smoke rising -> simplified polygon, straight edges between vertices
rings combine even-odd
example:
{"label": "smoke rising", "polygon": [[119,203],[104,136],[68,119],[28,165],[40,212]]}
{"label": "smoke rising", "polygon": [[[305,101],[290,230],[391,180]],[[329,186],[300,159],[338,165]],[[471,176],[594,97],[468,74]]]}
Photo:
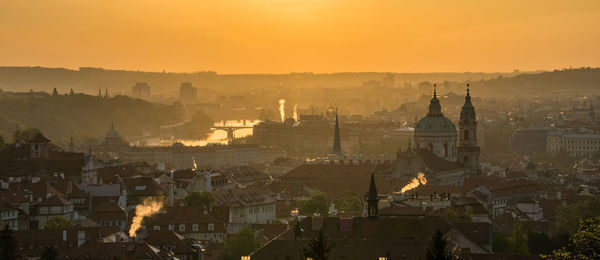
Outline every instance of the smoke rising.
{"label": "smoke rising", "polygon": [[287,102],[283,99],[280,99],[279,102],[279,109],[281,120],[281,122],[284,122],[285,118],[285,102]]}
{"label": "smoke rising", "polygon": [[294,104],[293,111],[293,119],[296,121],[298,121],[297,106],[297,104]]}
{"label": "smoke rising", "polygon": [[136,237],[137,231],[141,228],[144,217],[149,217],[157,213],[164,207],[164,203],[162,199],[158,198],[152,198],[150,197],[145,199],[141,205],[136,205],[135,215],[132,221],[132,224],[129,231],[129,237]]}
{"label": "smoke rising", "polygon": [[413,177],[410,182],[401,189],[401,191],[402,193],[406,191],[411,190],[419,186],[420,185],[425,185],[427,184],[427,180],[424,174],[425,173],[418,173],[418,175],[417,177]]}

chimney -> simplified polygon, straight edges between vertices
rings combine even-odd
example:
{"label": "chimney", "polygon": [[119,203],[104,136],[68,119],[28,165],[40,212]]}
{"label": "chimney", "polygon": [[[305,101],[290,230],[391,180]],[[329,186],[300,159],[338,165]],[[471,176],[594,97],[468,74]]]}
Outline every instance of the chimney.
{"label": "chimney", "polygon": [[205,188],[207,192],[211,192],[212,190],[212,186],[211,179],[212,175],[211,171],[206,171],[205,174]]}
{"label": "chimney", "polygon": [[64,230],[62,232],[62,238],[65,243],[67,240],[67,232],[68,231]]}
{"label": "chimney", "polygon": [[86,235],[85,236],[85,231],[81,230],[78,231],[77,243],[77,247],[79,247],[85,243]]}
{"label": "chimney", "polygon": [[173,207],[174,205],[174,185],[175,184],[171,183],[169,185],[169,207]]}

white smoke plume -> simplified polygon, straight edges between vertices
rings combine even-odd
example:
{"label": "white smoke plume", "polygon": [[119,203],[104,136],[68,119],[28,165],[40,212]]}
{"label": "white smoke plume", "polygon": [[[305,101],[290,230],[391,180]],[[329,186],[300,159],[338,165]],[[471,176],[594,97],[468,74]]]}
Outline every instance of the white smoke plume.
{"label": "white smoke plume", "polygon": [[411,190],[419,186],[420,185],[425,185],[427,184],[427,180],[424,174],[419,172],[417,177],[413,177],[410,182],[401,189],[402,194],[403,193],[406,191]]}
{"label": "white smoke plume", "polygon": [[129,232],[129,237],[136,237],[137,231],[141,228],[144,217],[149,217],[159,212],[164,206],[163,199],[159,198],[154,198],[150,197],[145,199],[141,205],[136,205],[135,215],[132,222]]}
{"label": "white smoke plume", "polygon": [[294,104],[293,111],[293,119],[296,121],[298,121],[297,106],[297,104]]}
{"label": "white smoke plume", "polygon": [[280,99],[279,102],[279,109],[281,120],[281,122],[284,122],[285,118],[285,102],[287,102],[283,99]]}

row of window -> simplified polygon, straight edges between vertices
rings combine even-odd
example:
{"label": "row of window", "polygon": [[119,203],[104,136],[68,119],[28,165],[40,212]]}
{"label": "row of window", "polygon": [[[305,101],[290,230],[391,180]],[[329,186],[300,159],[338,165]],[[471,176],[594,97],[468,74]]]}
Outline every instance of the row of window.
{"label": "row of window", "polygon": [[[186,224],[179,224],[178,227],[178,231],[181,232],[185,232],[186,230]],[[192,232],[197,232],[199,229],[199,224],[192,224]],[[214,225],[213,223],[209,223],[208,225],[208,229],[209,231],[213,231],[214,229]],[[173,231],[175,230],[175,224],[169,224],[168,229],[168,230]],[[160,230],[160,226],[158,225],[154,225],[152,229],[157,231]]]}
{"label": "row of window", "polygon": [[273,204],[269,204],[267,205],[263,205],[249,208],[249,213],[250,215],[255,214],[274,211],[275,205]]}

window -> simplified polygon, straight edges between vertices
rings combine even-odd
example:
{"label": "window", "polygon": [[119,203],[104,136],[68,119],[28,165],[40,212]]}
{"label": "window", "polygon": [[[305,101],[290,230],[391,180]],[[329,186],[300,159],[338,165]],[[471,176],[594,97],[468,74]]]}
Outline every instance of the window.
{"label": "window", "polygon": [[469,133],[468,129],[465,129],[464,131],[464,135],[463,139],[465,140],[469,140]]}
{"label": "window", "polygon": [[158,231],[160,230],[160,226],[156,225],[154,227],[153,225],[153,230]]}
{"label": "window", "polygon": [[181,232],[185,231],[185,224],[180,224],[179,227],[179,231],[183,231]]}
{"label": "window", "polygon": [[443,145],[443,157],[447,158],[448,156],[448,145],[449,144],[445,143]]}
{"label": "window", "polygon": [[433,152],[433,147],[432,143],[429,143],[428,146],[428,150],[432,152]]}
{"label": "window", "polygon": [[198,231],[198,224],[193,224],[192,229],[194,231]]}
{"label": "window", "polygon": [[173,231],[174,229],[174,225],[173,224],[169,224],[168,230],[169,230]]}
{"label": "window", "polygon": [[208,230],[213,231],[214,229],[214,224],[213,223],[209,223],[208,226]]}

